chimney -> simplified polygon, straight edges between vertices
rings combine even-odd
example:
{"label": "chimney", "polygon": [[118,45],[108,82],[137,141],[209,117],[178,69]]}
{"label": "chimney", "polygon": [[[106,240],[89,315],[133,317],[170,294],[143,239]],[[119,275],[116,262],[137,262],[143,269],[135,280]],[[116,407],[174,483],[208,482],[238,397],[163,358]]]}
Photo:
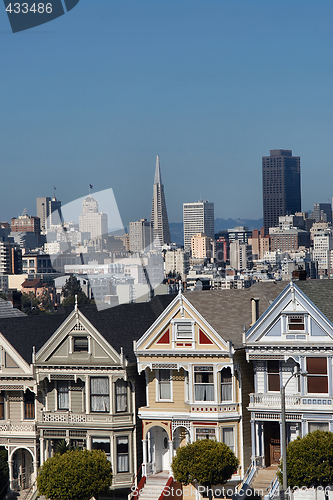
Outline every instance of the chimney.
{"label": "chimney", "polygon": [[258,298],[251,298],[252,306],[252,320],[251,327],[259,318],[259,303],[260,299]]}

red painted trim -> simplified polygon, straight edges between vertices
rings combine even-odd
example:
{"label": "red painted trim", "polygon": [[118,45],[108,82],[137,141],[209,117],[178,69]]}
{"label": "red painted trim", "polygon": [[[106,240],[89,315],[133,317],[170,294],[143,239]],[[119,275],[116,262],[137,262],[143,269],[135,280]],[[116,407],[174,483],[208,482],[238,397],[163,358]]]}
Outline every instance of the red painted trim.
{"label": "red painted trim", "polygon": [[[163,489],[163,490],[158,500],[163,500],[165,497],[165,495],[168,490],[165,491],[166,488],[169,488],[173,481],[173,477],[170,477],[167,482]],[[169,495],[170,494],[166,495],[169,496]]]}
{"label": "red painted trim", "polygon": [[133,494],[133,498],[138,498],[140,492],[144,486],[146,482],[146,476],[142,476],[136,489]]}

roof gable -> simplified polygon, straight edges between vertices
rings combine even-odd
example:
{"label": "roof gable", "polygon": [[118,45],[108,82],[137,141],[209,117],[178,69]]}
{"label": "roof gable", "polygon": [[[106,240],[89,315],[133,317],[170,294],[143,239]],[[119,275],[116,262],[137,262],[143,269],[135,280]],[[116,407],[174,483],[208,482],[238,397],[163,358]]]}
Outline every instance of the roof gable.
{"label": "roof gable", "polygon": [[317,343],[333,344],[333,325],[311,300],[293,283],[291,282],[264,313],[248,331],[246,335],[246,344],[258,344],[266,345],[279,343],[285,345],[298,343],[302,345]]}
{"label": "roof gable", "polygon": [[68,365],[66,364],[87,365],[117,365],[122,364],[122,357],[105,339],[85,316],[81,311],[76,308],[71,313],[36,354],[36,364],[57,364]]}

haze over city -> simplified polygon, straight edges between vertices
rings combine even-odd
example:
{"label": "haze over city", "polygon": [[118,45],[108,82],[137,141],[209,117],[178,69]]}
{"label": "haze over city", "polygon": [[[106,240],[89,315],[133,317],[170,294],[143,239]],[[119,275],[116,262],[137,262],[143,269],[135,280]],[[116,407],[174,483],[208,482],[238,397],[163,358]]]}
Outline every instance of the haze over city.
{"label": "haze over city", "polygon": [[302,210],[310,210],[315,202],[331,201],[333,176],[331,131],[332,101],[332,3],[324,0],[319,3],[299,1],[287,2],[208,0],[153,0],[102,0],[95,2],[82,0],[73,11],[49,24],[13,36],[4,10],[0,15],[2,76],[1,127],[1,219],[8,220],[26,210],[34,215],[36,196],[52,196],[54,185],[63,204],[88,194],[89,182],[98,190],[112,187],[124,225],[143,216],[149,220],[156,153],[159,154],[170,222],[180,222],[182,218],[182,203],[202,199],[215,202],[215,217],[259,219],[262,215],[261,158],[275,148],[291,149],[301,160]]}

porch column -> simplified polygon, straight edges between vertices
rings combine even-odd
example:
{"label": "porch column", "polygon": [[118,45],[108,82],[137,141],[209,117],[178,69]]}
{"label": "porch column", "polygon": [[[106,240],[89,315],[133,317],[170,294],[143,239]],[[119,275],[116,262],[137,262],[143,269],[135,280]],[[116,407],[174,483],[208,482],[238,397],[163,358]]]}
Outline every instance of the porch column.
{"label": "porch column", "polygon": [[[284,459],[283,455],[283,451],[282,442],[283,442],[282,435],[282,423],[281,421],[279,422],[280,428],[280,441],[281,445],[280,446],[281,450],[280,454],[281,452],[281,458]],[[286,426],[287,428],[287,423]]]}
{"label": "porch column", "polygon": [[8,462],[9,472],[9,481],[10,489],[13,489],[13,462],[14,464],[13,460],[9,460]]}
{"label": "porch column", "polygon": [[38,466],[37,465],[37,457],[34,456],[33,459],[33,479],[32,483],[34,483],[36,481],[37,477]]}
{"label": "porch column", "polygon": [[85,380],[85,398],[86,414],[88,414],[90,409],[90,379],[89,375],[86,375]]}
{"label": "porch column", "polygon": [[252,454],[252,459],[253,461],[256,455],[256,440],[255,425],[255,421],[253,420],[251,420],[251,436]]}
{"label": "porch column", "polygon": [[171,464],[173,456],[173,441],[171,440],[169,440],[169,471],[169,478],[172,474],[172,469]]}
{"label": "porch column", "polygon": [[44,462],[44,438],[42,437],[40,437],[40,466],[42,466]]}
{"label": "porch column", "polygon": [[145,439],[142,440],[143,454],[143,463],[142,470],[143,470],[142,474],[147,477],[147,440]]}
{"label": "porch column", "polygon": [[87,450],[91,450],[91,436],[89,435],[87,435],[86,440],[86,444]]}
{"label": "porch column", "polygon": [[[301,437],[304,437],[307,433],[307,431],[306,420],[302,420],[301,431]],[[302,376],[301,378],[303,378]]]}

